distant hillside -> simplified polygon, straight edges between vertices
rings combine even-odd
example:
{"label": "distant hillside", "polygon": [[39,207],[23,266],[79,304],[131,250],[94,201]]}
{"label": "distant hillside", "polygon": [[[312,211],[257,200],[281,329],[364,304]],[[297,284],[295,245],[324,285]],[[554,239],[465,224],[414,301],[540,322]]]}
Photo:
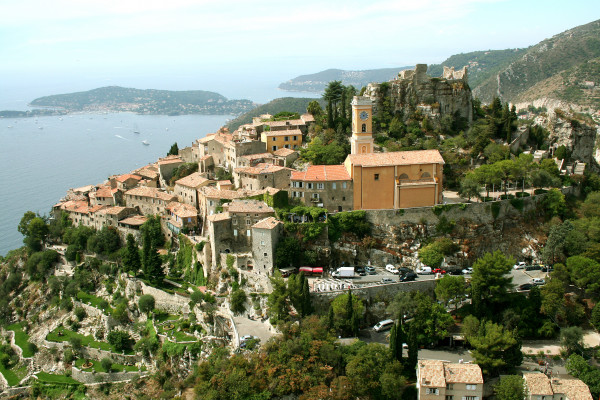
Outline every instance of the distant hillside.
{"label": "distant hillside", "polygon": [[236,129],[240,126],[252,122],[252,118],[264,114],[271,114],[273,115],[283,111],[296,112],[301,114],[306,112],[308,104],[314,100],[318,100],[322,107],[325,107],[325,103],[322,99],[308,98],[301,98],[285,97],[272,100],[272,101],[263,105],[259,106],[232,120],[226,126],[232,131]]}
{"label": "distant hillside", "polygon": [[284,90],[295,91],[322,92],[330,81],[339,80],[345,85],[352,85],[359,89],[371,82],[380,82],[387,81],[395,77],[400,70],[411,68],[412,67],[400,67],[396,68],[391,68],[356,71],[349,71],[338,69],[330,69],[312,74],[302,75],[280,84],[279,88]]}
{"label": "distant hillside", "polygon": [[156,90],[152,89],[144,90],[114,86],[110,86],[87,91],[41,97],[32,101],[30,106],[37,107],[59,108],[70,112],[75,111],[131,111],[143,114],[167,114],[171,115],[188,114],[232,114],[237,115],[252,109],[255,105],[249,100],[230,100],[217,93],[199,90],[191,91],[178,91]]}
{"label": "distant hillside", "polygon": [[[539,97],[541,93],[547,91],[544,82],[551,85],[553,96],[561,100],[584,102],[589,101],[585,93],[579,93],[578,86],[583,85],[584,76],[597,76],[597,63],[587,63],[600,56],[600,20],[588,24],[579,26],[544,40],[536,45],[531,47],[520,57],[483,82],[475,88],[474,94],[487,103],[496,95],[500,95],[503,101],[528,101]],[[596,79],[595,85],[600,84]]]}

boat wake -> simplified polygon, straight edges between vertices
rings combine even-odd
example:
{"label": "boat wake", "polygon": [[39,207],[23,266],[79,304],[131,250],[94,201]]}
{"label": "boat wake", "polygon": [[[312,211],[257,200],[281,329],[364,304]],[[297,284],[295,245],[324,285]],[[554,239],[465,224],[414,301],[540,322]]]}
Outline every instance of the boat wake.
{"label": "boat wake", "polygon": [[115,134],[115,137],[120,138],[120,139],[129,141],[130,140],[126,138],[119,135]]}

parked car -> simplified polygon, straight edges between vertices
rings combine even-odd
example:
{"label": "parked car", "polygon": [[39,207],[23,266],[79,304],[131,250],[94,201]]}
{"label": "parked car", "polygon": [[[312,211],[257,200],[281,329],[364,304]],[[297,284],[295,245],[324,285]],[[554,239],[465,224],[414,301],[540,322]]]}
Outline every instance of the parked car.
{"label": "parked car", "polygon": [[389,272],[394,274],[398,274],[399,272],[397,268],[393,265],[391,264],[387,264],[385,267],[385,269]]}
{"label": "parked car", "polygon": [[526,266],[525,270],[528,271],[537,270],[541,270],[542,268],[542,266],[538,264],[533,264],[535,265]]}
{"label": "parked car", "polygon": [[522,261],[520,262],[519,262],[513,266],[513,269],[517,270],[522,269],[524,269],[526,267],[526,263]]}
{"label": "parked car", "polygon": [[377,323],[373,328],[376,332],[380,332],[391,328],[394,324],[394,321],[390,319],[386,319],[388,320],[384,320]]}
{"label": "parked car", "polygon": [[532,281],[533,284],[536,285],[545,285],[545,280],[541,278],[533,278]]}
{"label": "parked car", "polygon": [[425,266],[423,267],[422,267],[415,272],[418,274],[422,274],[420,275],[428,274],[432,274],[432,270],[431,267]]}
{"label": "parked car", "polygon": [[517,288],[522,291],[529,290],[536,285],[533,284],[531,283],[524,283],[526,284],[522,284]]}
{"label": "parked car", "polygon": [[541,271],[544,272],[552,272],[554,270],[553,267],[554,266],[546,265],[544,266],[542,266]]}
{"label": "parked car", "polygon": [[418,276],[416,273],[412,272],[408,272],[400,277],[400,282],[405,282],[414,281]]}
{"label": "parked car", "polygon": [[384,284],[388,283],[392,283],[395,281],[391,278],[387,278],[385,277],[381,279],[381,283],[385,283]]}
{"label": "parked car", "polygon": [[376,272],[375,268],[371,266],[367,266],[366,268],[365,266],[365,270],[369,275],[373,275],[377,273]]}
{"label": "parked car", "polygon": [[432,272],[435,274],[445,274],[448,272],[445,270],[440,268],[436,268],[435,270],[434,268]]}
{"label": "parked car", "polygon": [[400,275],[403,275],[407,273],[414,272],[412,269],[405,267],[399,267],[398,270]]}
{"label": "parked car", "polygon": [[358,266],[356,267],[355,268],[355,273],[361,276],[365,276],[366,274],[365,268],[363,267]]}
{"label": "parked car", "polygon": [[473,273],[473,269],[472,267],[468,267],[466,268],[461,271],[463,275],[464,274],[467,275],[467,274],[471,274]]}
{"label": "parked car", "polygon": [[459,269],[453,269],[448,272],[451,275],[460,275],[464,273]]}

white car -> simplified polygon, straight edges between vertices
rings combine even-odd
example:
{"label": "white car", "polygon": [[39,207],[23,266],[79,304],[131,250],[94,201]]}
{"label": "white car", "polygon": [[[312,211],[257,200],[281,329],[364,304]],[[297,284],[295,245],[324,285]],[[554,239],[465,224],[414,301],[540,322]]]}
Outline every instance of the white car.
{"label": "white car", "polygon": [[513,269],[517,270],[524,269],[526,267],[526,263],[522,261],[520,262],[519,262],[513,266]]}
{"label": "white car", "polygon": [[532,281],[533,284],[536,285],[545,285],[545,280],[541,278],[533,278]]}
{"label": "white car", "polygon": [[425,266],[416,270],[416,273],[420,275],[426,275],[431,274],[433,273],[431,267]]}
{"label": "white car", "polygon": [[385,269],[389,272],[394,274],[398,274],[399,272],[397,268],[393,265],[391,264],[387,264],[389,265],[386,265]]}
{"label": "white car", "polygon": [[473,272],[473,268],[469,267],[467,268],[466,268],[462,270],[462,274],[466,275],[468,274],[472,274]]}

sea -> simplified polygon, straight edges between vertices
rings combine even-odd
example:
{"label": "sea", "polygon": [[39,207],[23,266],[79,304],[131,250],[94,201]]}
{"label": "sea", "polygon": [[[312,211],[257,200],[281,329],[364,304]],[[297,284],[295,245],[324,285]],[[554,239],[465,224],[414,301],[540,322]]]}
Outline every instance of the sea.
{"label": "sea", "polygon": [[[192,142],[217,130],[234,117],[230,115],[187,115],[183,116],[139,115],[132,113],[81,113],[61,116],[22,118],[0,118],[0,255],[5,256],[8,251],[22,246],[22,236],[17,230],[18,223],[26,211],[33,211],[42,215],[49,215],[52,206],[63,198],[68,189],[104,182],[109,176],[128,172],[165,156],[174,142],[181,148],[191,146]],[[257,89],[255,98],[247,96],[235,97],[235,93],[227,92],[227,98],[245,98],[262,103],[278,97],[318,97],[316,93],[287,93],[270,86]],[[23,110],[28,108],[24,92],[4,92],[0,97],[0,110]]]}

